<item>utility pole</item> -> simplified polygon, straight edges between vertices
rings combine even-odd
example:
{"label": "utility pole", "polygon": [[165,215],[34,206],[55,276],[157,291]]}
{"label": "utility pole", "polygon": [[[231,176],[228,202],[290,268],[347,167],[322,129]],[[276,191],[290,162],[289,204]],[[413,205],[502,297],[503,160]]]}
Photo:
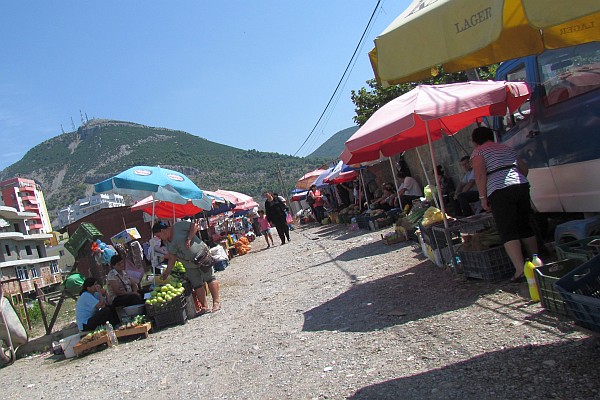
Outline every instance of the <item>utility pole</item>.
{"label": "utility pole", "polygon": [[290,205],[290,203],[288,197],[288,192],[285,188],[285,184],[284,183],[282,174],[280,169],[279,164],[277,164],[277,168],[278,178],[280,185],[280,189],[283,189],[282,193],[283,193],[284,198],[285,198],[288,205]]}

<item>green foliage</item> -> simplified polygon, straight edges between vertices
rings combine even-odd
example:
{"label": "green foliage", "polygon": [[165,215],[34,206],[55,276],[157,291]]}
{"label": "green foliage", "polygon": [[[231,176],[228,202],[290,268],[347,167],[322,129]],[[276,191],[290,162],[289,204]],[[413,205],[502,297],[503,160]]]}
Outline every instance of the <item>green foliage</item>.
{"label": "green foliage", "polygon": [[[381,107],[390,101],[410,91],[421,84],[426,84],[430,85],[439,84],[445,84],[459,82],[464,82],[469,80],[466,72],[452,73],[444,73],[440,66],[438,75],[433,76],[429,79],[417,82],[406,83],[390,86],[385,88],[374,79],[366,81],[369,89],[363,87],[357,91],[351,90],[351,99],[355,105],[355,110],[356,116],[352,118],[360,126],[364,125],[367,120]],[[479,68],[478,71],[479,79],[484,80],[493,79],[498,64]]]}
{"label": "green foliage", "polygon": [[[201,188],[210,190],[227,189],[249,194],[259,201],[264,190],[275,190],[282,193],[291,190],[299,177],[331,159],[307,159],[274,153],[261,152],[256,150],[243,150],[213,142],[184,132],[146,126],[125,122],[102,120],[94,120],[72,132],[66,133],[48,140],[34,147],[19,161],[0,172],[0,179],[20,176],[32,178],[42,185],[49,212],[54,212],[93,191],[92,185],[133,166],[140,165],[157,165],[181,171],[189,177]],[[278,181],[279,170],[283,179],[283,185]]]}
{"label": "green foliage", "polygon": [[344,144],[358,129],[357,125],[346,129],[345,129],[336,133],[311,154],[306,157],[309,158],[314,158],[334,160],[337,159],[344,148]]}

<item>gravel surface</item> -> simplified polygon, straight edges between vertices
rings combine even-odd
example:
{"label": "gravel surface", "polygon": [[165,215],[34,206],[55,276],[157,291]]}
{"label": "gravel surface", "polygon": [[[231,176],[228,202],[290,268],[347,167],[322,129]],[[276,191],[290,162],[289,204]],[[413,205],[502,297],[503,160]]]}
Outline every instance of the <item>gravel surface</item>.
{"label": "gravel surface", "polygon": [[311,226],[293,230],[291,243],[267,249],[263,238],[257,238],[250,254],[233,259],[228,269],[220,274],[223,310],[151,334],[148,339],[131,341],[69,361],[49,353],[18,360],[14,365],[0,370],[3,399],[55,399],[70,396],[80,399],[143,399],[147,398],[268,399],[586,399],[600,398],[600,350],[598,339],[573,328],[571,321],[546,312],[536,303],[528,302],[526,284],[490,284],[456,275],[425,260],[410,242],[386,246],[377,232],[348,232],[343,226]]}

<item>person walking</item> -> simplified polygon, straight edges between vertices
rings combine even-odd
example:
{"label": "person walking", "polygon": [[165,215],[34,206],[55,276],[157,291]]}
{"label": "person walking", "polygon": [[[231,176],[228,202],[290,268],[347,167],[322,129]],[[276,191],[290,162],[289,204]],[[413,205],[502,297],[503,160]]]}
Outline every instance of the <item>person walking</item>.
{"label": "person walking", "polygon": [[[162,279],[167,279],[171,272],[176,261],[181,261],[186,269],[186,274],[201,305],[200,314],[219,311],[221,307],[219,292],[219,283],[215,277],[212,257],[209,248],[197,235],[199,227],[197,223],[189,221],[180,221],[171,226],[163,222],[156,222],[152,229],[153,234],[165,243],[168,252],[167,256],[168,261],[166,270],[162,274]],[[203,283],[207,284],[212,297],[212,310],[208,308],[208,303]]]}
{"label": "person walking", "polygon": [[471,158],[482,208],[487,211],[491,210],[500,236],[504,243],[504,247],[515,269],[515,273],[510,281],[517,282],[524,282],[524,259],[522,251],[523,244],[529,256],[537,253],[537,240],[530,224],[530,218],[533,212],[530,203],[529,183],[526,177],[528,170],[526,163],[518,157],[516,151],[507,145],[494,142],[494,134],[491,128],[485,127],[478,127],[472,131],[472,140],[476,147],[472,153]]}
{"label": "person walking", "polygon": [[[265,216],[265,211],[263,210],[259,210],[258,213],[259,217],[258,218],[258,222],[260,226],[260,231],[262,235],[264,235],[265,239],[267,243],[267,248],[271,248],[271,244],[274,246],[273,238],[271,232],[270,233],[271,226],[269,222]],[[269,242],[269,238],[271,242],[270,244]]]}
{"label": "person walking", "polygon": [[265,206],[265,212],[268,222],[275,227],[281,240],[282,245],[286,243],[286,238],[288,242],[291,241],[289,232],[289,228],[286,221],[286,217],[287,209],[284,204],[279,198],[274,196],[272,192],[265,192],[264,195],[266,197]]}

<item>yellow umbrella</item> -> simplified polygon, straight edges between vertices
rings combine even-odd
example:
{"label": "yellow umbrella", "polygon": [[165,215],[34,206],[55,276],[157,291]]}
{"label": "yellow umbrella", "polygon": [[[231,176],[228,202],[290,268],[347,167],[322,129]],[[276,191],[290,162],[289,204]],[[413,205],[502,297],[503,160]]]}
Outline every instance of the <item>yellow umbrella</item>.
{"label": "yellow umbrella", "polygon": [[441,64],[446,72],[456,72],[542,52],[546,49],[555,49],[600,40],[600,1],[594,0],[428,0],[414,0],[411,4],[375,41],[375,49],[370,53],[371,61],[376,77],[381,83],[394,84],[425,79],[432,75],[431,68]]}

